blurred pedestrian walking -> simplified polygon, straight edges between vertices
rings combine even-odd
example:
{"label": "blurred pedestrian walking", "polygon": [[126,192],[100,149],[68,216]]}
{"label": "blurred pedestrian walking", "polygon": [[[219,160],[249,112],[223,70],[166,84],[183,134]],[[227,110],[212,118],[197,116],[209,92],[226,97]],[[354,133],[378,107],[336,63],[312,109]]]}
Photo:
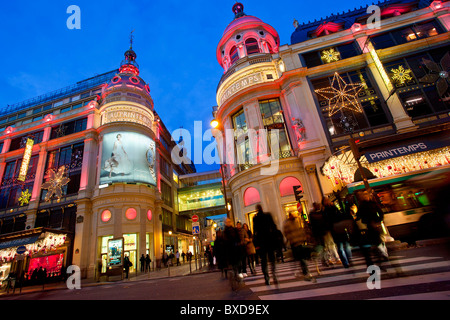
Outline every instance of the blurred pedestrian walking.
{"label": "blurred pedestrian walking", "polygon": [[256,274],[255,265],[255,260],[256,250],[253,241],[253,234],[249,228],[247,223],[243,223],[243,228],[247,233],[247,238],[245,239],[246,243],[247,262],[251,273],[254,275]]}
{"label": "blurred pedestrian walking", "polygon": [[325,222],[325,234],[324,239],[325,245],[325,249],[328,253],[330,257],[328,263],[336,264],[340,262],[339,254],[338,254],[336,245],[333,238],[332,234],[333,224],[334,223],[333,218],[337,213],[337,208],[331,200],[326,196],[322,200],[322,206],[323,214]]}
{"label": "blurred pedestrian walking", "polygon": [[275,255],[276,237],[275,233],[277,228],[270,213],[263,212],[261,205],[256,205],[257,213],[253,219],[254,233],[254,243],[256,251],[259,256],[261,260],[261,265],[262,271],[264,275],[266,285],[270,285],[270,279],[268,269],[268,263],[270,261],[273,281],[276,285],[278,282],[276,275]]}
{"label": "blurred pedestrian walking", "polygon": [[239,235],[238,251],[239,257],[239,276],[246,277],[247,277],[247,272],[246,268],[247,262],[247,255],[246,240],[244,239],[248,238],[248,235],[246,230],[242,228],[242,226],[241,222],[236,223],[236,228]]}
{"label": "blurred pedestrian walking", "polygon": [[[309,239],[308,238],[307,230],[303,227],[300,224],[297,217],[291,212],[289,212],[289,217],[285,222],[283,228],[283,232],[287,239],[290,244],[293,255],[295,260],[299,261],[304,281],[316,281],[309,272],[306,260],[309,259],[311,252],[307,245]],[[299,277],[301,273],[296,273],[296,276]]]}

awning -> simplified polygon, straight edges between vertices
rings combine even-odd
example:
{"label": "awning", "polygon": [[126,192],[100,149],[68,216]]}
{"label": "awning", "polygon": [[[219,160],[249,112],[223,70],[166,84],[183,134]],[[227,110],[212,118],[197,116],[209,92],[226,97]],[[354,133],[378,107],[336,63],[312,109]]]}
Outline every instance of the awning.
{"label": "awning", "polygon": [[40,235],[40,234],[29,237],[16,239],[10,240],[4,242],[0,242],[0,250],[12,247],[17,247],[33,243],[37,241]]}
{"label": "awning", "polygon": [[403,156],[421,152],[428,151],[449,146],[450,146],[450,135],[448,131],[446,131],[431,135],[418,137],[413,139],[409,139],[392,143],[386,143],[381,146],[373,147],[367,150],[363,150],[364,155],[369,163],[374,163],[380,161]]}
{"label": "awning", "polygon": [[[381,178],[373,179],[368,180],[370,187],[375,187],[383,185],[403,182],[411,179],[420,177],[421,176],[425,176],[433,172],[433,174],[437,175],[449,172],[449,168],[444,168],[442,169],[436,169],[431,171],[429,170],[423,170],[422,172],[410,173]],[[365,189],[364,182],[355,182],[347,185],[348,192],[351,194],[356,191]]]}

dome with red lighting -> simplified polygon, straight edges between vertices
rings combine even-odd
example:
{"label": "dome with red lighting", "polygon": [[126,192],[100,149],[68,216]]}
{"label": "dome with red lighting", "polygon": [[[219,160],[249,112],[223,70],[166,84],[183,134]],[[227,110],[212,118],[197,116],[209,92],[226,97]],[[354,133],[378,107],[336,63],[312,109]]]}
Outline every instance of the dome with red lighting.
{"label": "dome with red lighting", "polygon": [[265,23],[260,19],[254,16],[246,15],[242,3],[237,3],[233,5],[232,11],[235,15],[234,20],[227,26],[217,47],[216,56],[220,65],[224,68],[225,72],[238,60],[244,57],[256,54],[270,54],[277,53],[279,48],[280,42],[278,33],[273,27]]}

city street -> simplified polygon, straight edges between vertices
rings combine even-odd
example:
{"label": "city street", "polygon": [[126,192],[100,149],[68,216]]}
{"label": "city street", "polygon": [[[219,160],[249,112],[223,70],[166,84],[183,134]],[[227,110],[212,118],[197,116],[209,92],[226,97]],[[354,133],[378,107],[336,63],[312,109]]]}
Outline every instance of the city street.
{"label": "city street", "polygon": [[367,284],[369,276],[363,259],[359,252],[354,252],[353,268],[345,269],[341,266],[330,268],[320,268],[321,275],[317,275],[316,266],[309,262],[310,272],[318,279],[316,283],[305,281],[295,277],[293,273],[299,270],[298,264],[290,259],[277,264],[278,285],[265,285],[259,265],[257,275],[245,277],[245,284],[236,292],[232,291],[228,281],[221,278],[220,272],[204,272],[190,275],[176,276],[187,266],[172,267],[172,277],[154,278],[137,277],[117,282],[82,284],[81,290],[57,289],[38,290],[34,292],[1,296],[0,300],[176,300],[201,301],[212,300],[219,301],[292,300],[301,299],[324,300],[348,300],[377,299],[400,300],[450,300],[450,255],[447,244],[435,244],[427,246],[391,251],[389,263],[384,263],[386,270],[381,272],[380,289],[369,289]]}

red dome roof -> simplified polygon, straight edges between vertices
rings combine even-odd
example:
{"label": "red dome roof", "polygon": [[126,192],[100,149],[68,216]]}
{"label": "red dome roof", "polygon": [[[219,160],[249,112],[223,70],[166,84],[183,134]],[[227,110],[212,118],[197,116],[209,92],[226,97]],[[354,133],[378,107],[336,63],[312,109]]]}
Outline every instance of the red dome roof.
{"label": "red dome roof", "polygon": [[224,36],[228,31],[229,31],[234,29],[242,25],[247,24],[262,24],[263,22],[262,20],[256,17],[247,15],[233,20],[227,27],[223,33]]}

